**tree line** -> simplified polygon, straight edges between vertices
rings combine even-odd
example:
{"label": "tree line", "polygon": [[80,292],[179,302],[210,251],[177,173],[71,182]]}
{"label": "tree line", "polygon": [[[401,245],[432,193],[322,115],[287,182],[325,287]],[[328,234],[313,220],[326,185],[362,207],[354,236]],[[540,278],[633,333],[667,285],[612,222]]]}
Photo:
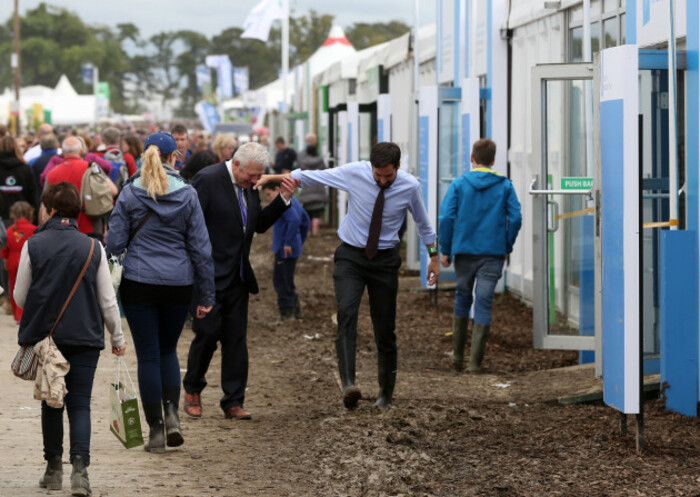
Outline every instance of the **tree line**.
{"label": "tree line", "polygon": [[[181,104],[177,113],[183,117],[193,116],[193,106],[200,98],[196,83],[195,69],[210,54],[227,54],[236,67],[248,66],[250,76],[250,87],[254,89],[275,80],[281,67],[281,28],[273,26],[268,42],[241,38],[242,28],[230,27],[211,37],[192,30],[166,31],[144,38],[134,23],[125,23],[114,26],[88,25],[77,14],[62,7],[42,3],[20,18],[21,46],[21,86],[37,85],[54,86],[62,74],[66,74],[78,92],[84,94],[92,92],[91,84],[84,83],[81,77],[81,65],[90,63],[98,67],[100,79],[109,83],[113,110],[120,113],[138,113],[145,110],[140,102],[157,95],[165,102],[179,97]],[[308,59],[325,41],[335,17],[311,9],[307,15],[290,15],[290,68]],[[345,28],[346,36],[356,49],[360,50],[402,35],[411,28],[399,20],[386,23],[355,23]],[[0,71],[0,88],[13,87],[13,73],[9,69],[13,43],[13,22],[11,16],[0,28],[0,58],[7,70]]]}

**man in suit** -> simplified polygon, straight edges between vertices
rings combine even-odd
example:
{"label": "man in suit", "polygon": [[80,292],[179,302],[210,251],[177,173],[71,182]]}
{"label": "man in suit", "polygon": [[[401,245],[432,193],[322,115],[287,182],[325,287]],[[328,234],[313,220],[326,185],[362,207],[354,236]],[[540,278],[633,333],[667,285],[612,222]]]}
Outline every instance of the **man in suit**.
{"label": "man in suit", "polygon": [[296,187],[292,180],[283,181],[280,195],[265,208],[261,207],[259,192],[252,188],[271,161],[266,148],[256,142],[249,142],[239,148],[232,159],[204,168],[193,177],[192,184],[197,191],[209,234],[215,266],[216,300],[213,310],[204,319],[194,319],[193,326],[195,336],[189,351],[187,371],[183,381],[185,392],[185,412],[192,417],[201,417],[201,392],[207,385],[205,376],[214,352],[220,341],[222,358],[221,385],[224,393],[220,405],[227,419],[251,419],[251,414],[243,409],[248,370],[248,355],[246,339],[249,294],[259,293],[258,285],[249,260],[249,255],[254,233],[266,232],[289,206]]}

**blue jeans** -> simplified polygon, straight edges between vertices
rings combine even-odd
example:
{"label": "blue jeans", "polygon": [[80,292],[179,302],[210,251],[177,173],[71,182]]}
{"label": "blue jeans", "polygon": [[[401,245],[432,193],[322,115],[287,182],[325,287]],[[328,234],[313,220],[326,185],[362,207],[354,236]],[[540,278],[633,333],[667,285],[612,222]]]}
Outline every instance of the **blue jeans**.
{"label": "blue jeans", "polygon": [[180,367],[176,351],[178,341],[188,313],[188,305],[174,303],[124,302],[123,307],[131,332],[138,360],[138,380],[141,398],[143,406],[161,403],[163,396],[163,387],[180,387]]}
{"label": "blue jeans", "polygon": [[459,317],[469,317],[469,311],[473,301],[473,292],[475,297],[474,323],[491,326],[491,311],[496,284],[501,276],[505,257],[496,256],[457,254],[454,258],[455,271],[457,277],[454,310],[454,314]]}
{"label": "blue jeans", "polygon": [[[94,377],[100,353],[100,349],[92,347],[57,345],[59,350],[70,364],[70,369],[65,378],[67,391],[64,401],[64,406],[67,410],[70,430],[70,461],[73,462],[75,456],[81,456],[88,466],[90,462],[90,440],[91,434],[90,403]],[[52,408],[42,401],[42,408],[41,417],[45,459],[63,455],[63,414],[64,408]]]}

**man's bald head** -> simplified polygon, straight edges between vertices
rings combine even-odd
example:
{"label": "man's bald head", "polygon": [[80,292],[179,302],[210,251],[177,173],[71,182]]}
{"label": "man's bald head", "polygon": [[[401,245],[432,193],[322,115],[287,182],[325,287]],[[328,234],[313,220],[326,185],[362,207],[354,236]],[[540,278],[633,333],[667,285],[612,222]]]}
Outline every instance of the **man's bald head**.
{"label": "man's bald head", "polygon": [[52,125],[47,123],[44,123],[40,125],[38,129],[38,133],[39,137],[51,134],[53,134],[53,129]]}
{"label": "man's bald head", "polygon": [[70,156],[68,155],[77,156],[81,156],[82,150],[82,142],[78,137],[70,136],[63,141],[62,146],[64,156]]}
{"label": "man's bald head", "polygon": [[305,135],[305,140],[307,145],[316,146],[318,142],[316,134],[312,133],[309,133]]}

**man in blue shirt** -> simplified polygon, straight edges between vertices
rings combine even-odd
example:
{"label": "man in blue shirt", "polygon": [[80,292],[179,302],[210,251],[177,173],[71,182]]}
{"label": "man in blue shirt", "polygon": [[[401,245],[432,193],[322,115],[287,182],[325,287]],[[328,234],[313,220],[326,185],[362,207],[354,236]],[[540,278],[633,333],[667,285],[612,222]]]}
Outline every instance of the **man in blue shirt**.
{"label": "man in blue shirt", "polygon": [[396,379],[397,357],[395,322],[398,285],[398,271],[402,261],[399,252],[399,231],[408,211],[413,215],[422,242],[427,246],[430,256],[428,285],[435,284],[439,273],[435,232],[430,223],[423,202],[420,183],[411,175],[400,170],[401,151],[395,143],[383,142],[372,147],[369,161],[354,162],[337,168],[322,170],[296,170],[289,174],[263,176],[257,187],[263,182],[278,181],[290,176],[302,187],[324,185],[348,191],[348,211],[338,231],[341,243],[335,253],[334,283],[338,310],[338,332],[336,342],[337,357],[343,392],[343,400],[346,408],[355,408],[362,394],[355,384],[355,358],[359,304],[366,286],[368,291],[370,310],[378,352],[378,367],[379,393],[375,406],[386,407],[391,403]]}
{"label": "man in blue shirt", "polygon": [[474,143],[471,158],[473,168],[452,182],[441,205],[439,220],[439,239],[442,265],[448,268],[453,257],[457,279],[453,323],[453,367],[461,371],[463,367],[469,312],[473,300],[472,295],[476,282],[474,315],[470,353],[469,372],[480,373],[491,322],[491,310],[496,284],[501,275],[505,258],[511,252],[521,226],[522,219],[519,202],[511,181],[491,169],[495,159],[496,145],[491,139],[481,139]]}

